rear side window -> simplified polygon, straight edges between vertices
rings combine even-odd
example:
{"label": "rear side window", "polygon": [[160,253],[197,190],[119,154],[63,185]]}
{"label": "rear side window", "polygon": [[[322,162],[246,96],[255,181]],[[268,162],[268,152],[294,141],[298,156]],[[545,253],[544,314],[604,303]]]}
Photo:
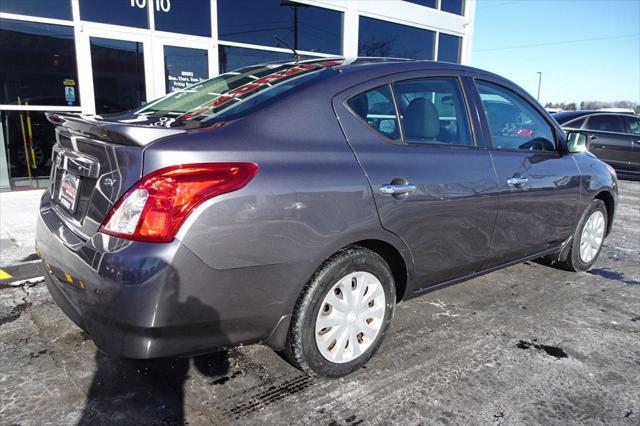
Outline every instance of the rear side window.
{"label": "rear side window", "polygon": [[640,118],[634,117],[626,117],[629,133],[636,135],[640,135]]}
{"label": "rear side window", "polygon": [[398,126],[396,113],[392,95],[388,85],[386,85],[357,95],[348,100],[348,104],[352,111],[364,121],[373,129],[388,138],[395,140],[400,140],[400,131]]}
{"label": "rear side window", "polygon": [[491,133],[494,147],[501,149],[517,149],[535,151],[556,151],[553,128],[535,108],[521,96],[507,89],[495,84],[484,81],[477,81],[477,85]]}
{"label": "rear side window", "polygon": [[580,129],[584,123],[586,119],[587,118],[583,117],[578,119],[570,121],[564,124],[563,127],[566,127],[576,129]]}
{"label": "rear side window", "polygon": [[610,132],[616,132],[620,133],[624,132],[623,129],[622,124],[619,117],[614,115],[592,115],[588,120],[586,125],[586,129],[599,131]]}
{"label": "rear side window", "polygon": [[470,132],[464,99],[457,79],[453,78],[426,78],[398,82],[393,85],[395,97],[400,112],[404,138],[407,143],[416,143],[466,145],[474,145]]}

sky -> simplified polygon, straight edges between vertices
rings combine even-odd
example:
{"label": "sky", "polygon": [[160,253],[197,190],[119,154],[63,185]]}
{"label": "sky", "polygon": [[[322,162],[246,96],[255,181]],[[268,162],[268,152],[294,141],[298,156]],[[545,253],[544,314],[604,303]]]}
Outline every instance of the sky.
{"label": "sky", "polygon": [[478,0],[477,4],[471,62],[472,66],[494,72],[513,81],[535,96],[538,89],[538,72],[542,72],[540,103],[552,102],[609,101],[626,100],[640,103],[640,0]]}

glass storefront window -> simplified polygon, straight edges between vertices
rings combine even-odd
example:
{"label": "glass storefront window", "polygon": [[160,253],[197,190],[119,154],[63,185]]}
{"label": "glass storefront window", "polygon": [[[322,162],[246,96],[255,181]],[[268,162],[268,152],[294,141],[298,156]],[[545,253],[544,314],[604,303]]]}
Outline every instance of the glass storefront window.
{"label": "glass storefront window", "polygon": [[464,15],[465,0],[440,0],[440,9],[443,11],[448,12],[459,15]]}
{"label": "glass storefront window", "polygon": [[251,65],[277,61],[288,60],[293,59],[293,55],[288,53],[277,52],[254,49],[241,48],[219,45],[219,72],[223,73]]}
{"label": "glass storefront window", "polygon": [[207,37],[211,37],[211,21],[210,0],[154,0],[153,6],[154,10],[155,29],[163,31],[180,33]]}
{"label": "glass storefront window", "polygon": [[359,22],[359,41],[358,52],[359,56],[380,57],[395,57],[417,59],[434,59],[434,45],[435,33],[431,31],[403,25],[366,17],[360,15]]}
{"label": "glass storefront window", "polygon": [[279,47],[287,47],[273,37],[279,37],[296,50],[301,50],[332,54],[342,54],[342,13],[337,11],[308,5],[286,0],[217,0],[218,14],[218,31],[220,40]]}
{"label": "glass storefront window", "polygon": [[460,59],[462,38],[457,36],[441,33],[439,34],[438,53],[438,61],[448,62],[455,63],[460,63]]}
{"label": "glass storefront window", "polygon": [[144,104],[146,97],[143,43],[139,42],[125,41],[90,37],[94,90],[97,114],[112,113],[136,108]]}
{"label": "glass storefront window", "polygon": [[72,20],[71,4],[71,0],[48,0],[44,1],[40,0],[0,0],[0,12],[19,14],[58,19],[67,20]]}
{"label": "glass storefront window", "polygon": [[14,104],[79,106],[78,79],[73,27],[0,19],[0,104]]}
{"label": "glass storefront window", "polygon": [[43,112],[25,111],[0,111],[0,118],[8,163],[9,175],[12,187],[19,186],[45,187],[48,181],[51,165],[51,151],[55,141],[54,126],[46,118]]}
{"label": "glass storefront window", "polygon": [[141,28],[148,28],[148,9],[147,2],[153,0],[110,0],[106,1],[100,0],[79,0],[80,12],[80,16],[82,20],[90,21],[108,24],[120,25]]}
{"label": "glass storefront window", "polygon": [[201,49],[187,48],[171,46],[165,46],[164,49],[166,84],[166,92],[169,93],[180,90],[204,80],[208,79],[208,54],[207,50]]}
{"label": "glass storefront window", "polygon": [[432,8],[436,8],[436,0],[406,0],[412,3],[418,4],[424,6]]}

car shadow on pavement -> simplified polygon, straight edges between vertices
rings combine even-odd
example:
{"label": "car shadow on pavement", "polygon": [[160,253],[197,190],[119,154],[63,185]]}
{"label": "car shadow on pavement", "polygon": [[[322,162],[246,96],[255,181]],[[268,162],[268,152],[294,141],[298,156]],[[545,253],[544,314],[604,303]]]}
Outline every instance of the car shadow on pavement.
{"label": "car shadow on pavement", "polygon": [[[202,376],[216,378],[224,377],[229,369],[228,352],[224,351],[193,357],[140,360],[125,359],[109,355],[97,350],[95,354],[96,368],[88,391],[84,408],[78,424],[185,424],[185,382],[193,377]],[[167,306],[171,307],[172,315],[183,319],[188,325],[191,315],[207,319],[206,323],[193,323],[188,332],[206,339],[210,336],[217,336],[218,342],[222,332],[219,326],[219,315],[209,306],[202,303],[199,299],[189,296],[184,302],[180,302],[177,275],[170,267],[171,280],[165,289]]]}

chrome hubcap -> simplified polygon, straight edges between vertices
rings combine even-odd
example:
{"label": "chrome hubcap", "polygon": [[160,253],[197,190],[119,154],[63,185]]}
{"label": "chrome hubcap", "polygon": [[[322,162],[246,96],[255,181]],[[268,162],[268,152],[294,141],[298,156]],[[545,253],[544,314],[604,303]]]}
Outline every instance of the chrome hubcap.
{"label": "chrome hubcap", "polygon": [[585,263],[590,263],[595,257],[599,250],[603,240],[605,231],[605,219],[603,213],[599,211],[594,211],[588,219],[583,228],[580,241],[580,258]]}
{"label": "chrome hubcap", "polygon": [[382,328],[385,312],[385,294],[381,283],[373,274],[363,271],[358,271],[347,275],[341,279],[329,290],[322,303],[316,320],[315,333],[316,344],[322,356],[329,361],[335,363],[345,363],[354,360],[367,350],[375,340]]}

